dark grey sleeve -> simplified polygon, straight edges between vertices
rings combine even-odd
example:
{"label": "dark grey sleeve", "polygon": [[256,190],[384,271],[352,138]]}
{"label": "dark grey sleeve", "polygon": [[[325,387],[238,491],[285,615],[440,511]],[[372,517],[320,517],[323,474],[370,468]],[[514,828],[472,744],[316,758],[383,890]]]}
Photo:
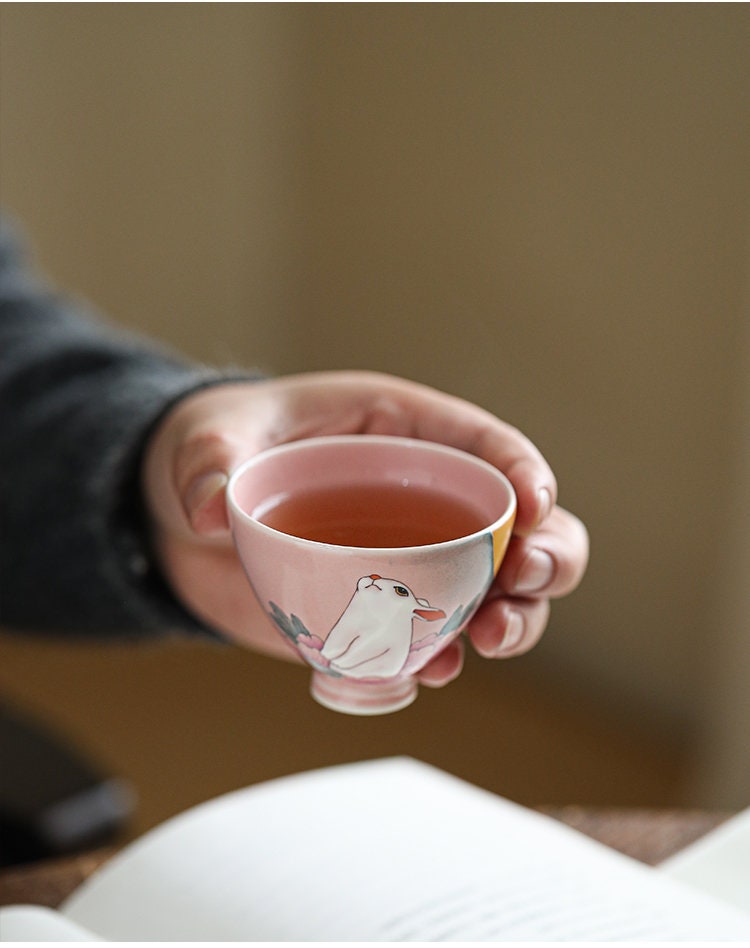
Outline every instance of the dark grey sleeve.
{"label": "dark grey sleeve", "polygon": [[[231,376],[186,362],[150,343],[115,331],[78,306],[53,294],[29,272],[8,221],[0,219],[0,626],[9,629],[71,634],[148,636],[169,631],[212,634],[176,602],[152,559],[138,483],[141,454],[150,431],[170,406],[193,390],[227,381]],[[231,379],[251,376],[232,372]]]}

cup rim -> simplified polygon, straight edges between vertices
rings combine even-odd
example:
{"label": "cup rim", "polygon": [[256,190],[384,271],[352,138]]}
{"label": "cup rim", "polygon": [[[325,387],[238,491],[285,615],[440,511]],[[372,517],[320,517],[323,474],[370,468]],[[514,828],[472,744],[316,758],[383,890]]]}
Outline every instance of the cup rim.
{"label": "cup rim", "polygon": [[[371,555],[394,555],[413,554],[417,551],[445,549],[455,545],[464,544],[486,534],[495,532],[507,524],[516,514],[517,500],[515,489],[507,476],[491,463],[465,450],[425,439],[393,435],[348,434],[315,436],[282,443],[263,450],[239,465],[231,474],[226,489],[226,502],[230,510],[230,524],[232,512],[242,521],[265,533],[281,537],[307,547],[356,552]],[[365,547],[326,543],[292,535],[271,527],[254,517],[241,507],[235,497],[235,489],[238,481],[248,469],[260,463],[268,457],[292,452],[308,446],[323,444],[394,444],[419,448],[428,448],[469,462],[492,476],[504,486],[508,494],[508,504],[500,517],[473,533],[437,543],[414,546],[379,547]]]}

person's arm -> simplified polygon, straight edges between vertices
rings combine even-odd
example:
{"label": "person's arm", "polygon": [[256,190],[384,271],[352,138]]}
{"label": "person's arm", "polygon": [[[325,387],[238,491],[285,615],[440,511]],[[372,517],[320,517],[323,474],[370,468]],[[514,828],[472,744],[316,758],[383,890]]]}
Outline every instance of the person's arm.
{"label": "person's arm", "polygon": [[[373,372],[327,372],[265,380],[232,377],[187,364],[147,343],[115,334],[33,283],[18,260],[12,241],[0,239],[0,585],[0,624],[28,629],[147,635],[170,629],[214,634],[259,651],[289,658],[290,654],[250,590],[233,547],[226,516],[225,487],[230,474],[244,459],[273,444],[321,434],[380,432],[448,443],[484,458],[508,474],[519,500],[514,533],[497,579],[468,630],[468,639],[486,657],[510,657],[531,649],[546,628],[550,600],[571,593],[584,574],[588,557],[588,535],[581,521],[558,505],[555,475],[537,448],[515,428],[479,407],[414,382]],[[458,639],[419,674],[422,682],[441,686],[460,672],[463,643]]]}
{"label": "person's arm", "polygon": [[78,304],[58,296],[31,272],[21,247],[7,220],[0,220],[0,626],[42,632],[73,632],[103,636],[109,634],[148,635],[170,630],[211,634],[180,604],[162,578],[149,548],[149,530],[141,507],[139,477],[141,455],[152,429],[174,403],[193,391],[228,380],[214,370],[190,364],[155,346],[108,327]]}

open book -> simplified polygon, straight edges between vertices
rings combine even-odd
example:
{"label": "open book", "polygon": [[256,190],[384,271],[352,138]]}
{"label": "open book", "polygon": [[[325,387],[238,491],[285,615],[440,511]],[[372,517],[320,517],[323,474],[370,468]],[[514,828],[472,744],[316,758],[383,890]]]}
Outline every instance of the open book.
{"label": "open book", "polygon": [[[154,829],[107,862],[68,899],[59,912],[25,905],[0,910],[2,941],[118,940],[123,941],[557,941],[750,940],[750,911],[723,901],[661,871],[646,867],[553,820],[406,757],[338,766],[284,778],[237,791],[198,806]],[[745,856],[745,879],[749,881],[750,850]]]}

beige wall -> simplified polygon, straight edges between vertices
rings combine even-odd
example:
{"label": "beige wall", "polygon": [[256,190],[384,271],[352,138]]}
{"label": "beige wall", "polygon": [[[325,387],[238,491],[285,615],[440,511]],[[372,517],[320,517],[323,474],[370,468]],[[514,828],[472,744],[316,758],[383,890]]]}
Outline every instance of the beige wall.
{"label": "beige wall", "polygon": [[[691,799],[737,805],[750,796],[739,731],[748,676],[745,576],[723,530],[747,519],[740,451],[746,429],[740,398],[750,359],[742,327],[747,316],[750,139],[747,49],[750,15],[745,4],[363,4],[1,5],[2,200],[27,223],[45,267],[61,282],[122,322],[148,331],[205,360],[251,362],[277,372],[358,365],[411,376],[479,402],[517,424],[535,439],[558,472],[562,501],[586,519],[592,535],[592,567],[581,591],[555,608],[549,634],[527,664],[552,672],[646,728],[693,747],[698,771]],[[725,747],[706,773],[705,746]]]}

